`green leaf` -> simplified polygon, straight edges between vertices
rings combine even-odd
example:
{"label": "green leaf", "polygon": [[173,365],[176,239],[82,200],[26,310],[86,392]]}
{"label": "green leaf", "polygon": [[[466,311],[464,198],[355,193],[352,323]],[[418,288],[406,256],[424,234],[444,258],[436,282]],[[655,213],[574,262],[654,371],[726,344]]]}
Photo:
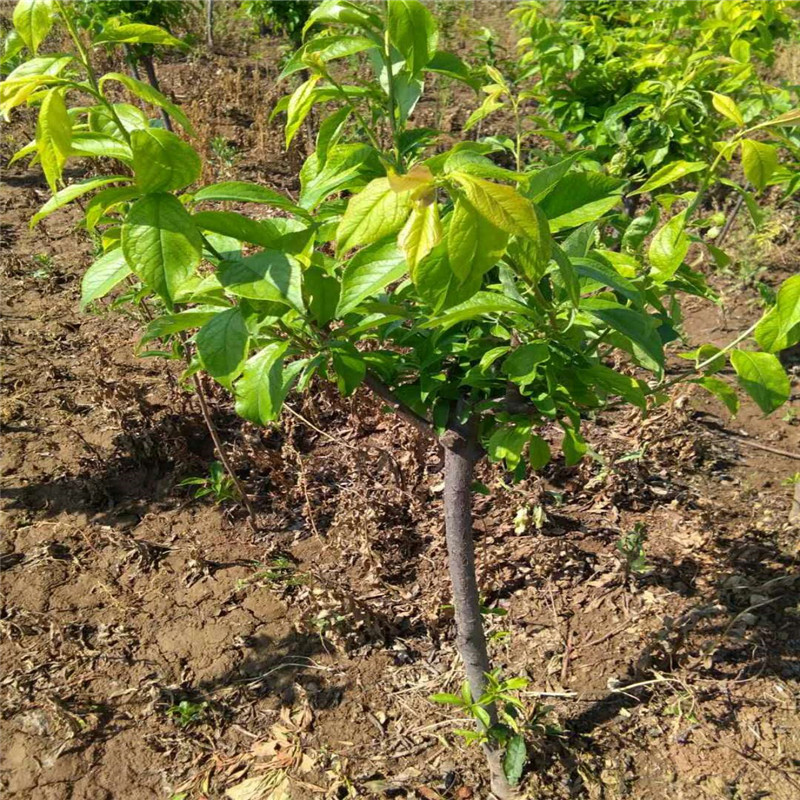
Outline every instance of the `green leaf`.
{"label": "green leaf", "polygon": [[347,106],[343,107],[329,115],[321,122],[317,136],[316,151],[316,156],[319,162],[324,164],[327,158],[327,154],[330,147],[334,146],[338,141],[345,129],[346,124],[352,112],[351,108]]}
{"label": "green leaf", "polygon": [[513,382],[523,387],[533,382],[536,378],[538,365],[547,361],[550,357],[548,347],[545,342],[534,342],[517,347],[504,361],[502,367],[504,373]]}
{"label": "green leaf", "polygon": [[341,318],[354,309],[364,300],[375,295],[391,283],[400,279],[407,271],[404,255],[395,242],[377,243],[357,252],[344,269],[338,306],[336,310],[336,317]]}
{"label": "green leaf", "polygon": [[135,185],[105,189],[99,192],[91,199],[86,208],[85,217],[87,229],[92,232],[104,214],[119,204],[134,199],[139,196],[139,190]]}
{"label": "green leaf", "polygon": [[188,119],[181,109],[173,103],[163,94],[148,84],[121,73],[111,72],[102,76],[98,81],[101,86],[105,81],[112,80],[120,82],[135,95],[147,103],[162,108],[184,128],[189,134],[193,135],[194,131]]}
{"label": "green leaf", "polygon": [[[289,346],[288,342],[282,341],[270,344],[248,359],[244,366],[242,376],[235,384],[234,388],[236,413],[241,417],[257,424],[265,425],[278,419],[285,398],[297,373],[297,367],[290,372],[283,367],[283,358]],[[293,380],[285,380],[289,376]],[[298,362],[302,367],[304,362]]]}
{"label": "green leaf", "polygon": [[715,377],[707,376],[693,382],[701,386],[724,403],[733,417],[737,415],[739,408],[739,397],[733,388],[727,382]]}
{"label": "green leaf", "polygon": [[611,288],[616,292],[628,299],[635,305],[641,307],[644,302],[643,295],[633,283],[618,273],[611,264],[599,253],[595,252],[591,258],[574,258],[570,260],[577,274],[581,277],[586,278]]}
{"label": "green leaf", "polygon": [[202,164],[200,158],[193,148],[173,133],[165,129],[149,128],[145,130],[134,130],[131,135],[131,147],[133,155],[133,167],[137,184],[145,193],[173,191],[184,188],[198,179],[202,171]]}
{"label": "green leaf", "polygon": [[549,221],[550,230],[554,233],[564,229],[577,226],[600,219],[608,211],[620,203],[622,181],[600,173],[574,172],[567,174],[559,181],[554,190],[549,192],[541,204],[541,209]]}
{"label": "green leaf", "polygon": [[194,194],[193,198],[195,203],[206,201],[227,201],[257,203],[283,209],[304,218],[309,218],[308,212],[295,204],[283,195],[267,187],[252,183],[237,181],[229,181],[210,185],[203,188]]}
{"label": "green leaf", "polygon": [[556,263],[568,297],[573,306],[578,307],[580,300],[580,287],[577,275],[570,259],[564,251],[562,247],[555,242],[552,242],[552,253],[553,259]]}
{"label": "green leaf", "polygon": [[203,326],[219,313],[219,309],[205,310],[192,309],[174,314],[163,315],[152,320],[147,326],[139,344],[144,344],[155,339],[165,337],[172,334]]}
{"label": "green leaf", "polygon": [[365,189],[351,199],[338,227],[336,237],[338,254],[344,253],[355,247],[371,244],[399,231],[403,226],[412,209],[411,192],[406,191],[399,193],[392,189],[388,178],[379,178],[370,182]]}
{"label": "green leaf", "polygon": [[738,127],[743,127],[745,123],[743,116],[735,101],[731,97],[721,94],[715,92],[711,92],[713,106],[719,113],[735,123]]}
{"label": "green leaf", "polygon": [[447,232],[447,247],[449,263],[455,275],[463,282],[473,271],[482,275],[496,263],[504,253],[508,240],[508,234],[498,228],[477,212],[471,204],[463,198],[457,197]]}
{"label": "green leaf", "polygon": [[529,459],[531,466],[534,470],[540,470],[549,463],[551,456],[549,444],[540,436],[535,434],[531,436],[529,446]]}
{"label": "green leaf", "polygon": [[495,461],[503,460],[508,470],[513,471],[521,461],[522,452],[530,437],[530,424],[514,425],[512,424],[497,428],[492,434],[486,446],[488,457]]}
{"label": "green leaf", "polygon": [[748,139],[743,139],[741,143],[742,149],[742,164],[745,176],[759,192],[766,187],[770,178],[778,167],[778,159],[776,146],[762,142]]}
{"label": "green leaf", "polygon": [[369,6],[362,6],[346,0],[326,0],[313,9],[307,20],[303,29],[303,36],[315,23],[336,23],[359,28],[368,31],[381,31],[382,22],[379,16],[370,10]]}
{"label": "green leaf", "polygon": [[133,204],[122,226],[122,248],[129,265],[148,287],[161,296],[170,309],[176,292],[181,285],[194,271],[200,261],[202,246],[201,238],[192,218],[177,198],[164,192],[144,197]]}
{"label": "green leaf", "polygon": [[505,185],[493,183],[463,172],[453,172],[448,176],[459,184],[473,208],[490,223],[507,233],[530,238],[534,241],[539,241],[547,229],[547,224],[538,208],[529,200],[521,195],[515,188]]}
{"label": "green leaf", "polygon": [[91,303],[103,297],[132,272],[121,249],[115,249],[105,254],[95,261],[84,273],[81,284],[81,297],[80,306],[82,310]]}
{"label": "green leaf", "polygon": [[88,131],[74,131],[73,133],[70,151],[70,156],[89,157],[100,157],[116,159],[128,163],[132,162],[133,154],[129,145],[115,138],[99,133]]}
{"label": "green leaf", "polygon": [[430,11],[418,0],[389,0],[387,25],[390,42],[395,46],[406,62],[406,66],[412,75],[419,73],[428,63],[435,53],[438,40],[438,31],[436,23]]}
{"label": "green leaf", "polygon": [[562,443],[562,447],[565,457],[565,462],[566,466],[572,466],[576,464],[581,460],[588,450],[587,444],[585,440],[578,431],[570,427],[564,428],[564,437]]}
{"label": "green leaf", "polygon": [[650,244],[648,254],[655,278],[664,283],[673,276],[687,254],[691,242],[684,229],[687,210],[685,210],[674,216],[663,226],[657,231]]}
{"label": "green leaf", "polygon": [[581,309],[585,310],[630,340],[635,355],[643,366],[660,374],[663,370],[664,360],[663,345],[653,318],[641,311],[626,307],[610,301],[598,298],[590,298],[581,301]]}
{"label": "green leaf", "polygon": [[55,211],[65,206],[77,198],[101,186],[114,182],[130,182],[130,177],[121,175],[102,178],[92,178],[66,187],[53,195],[31,219],[30,227],[34,227],[39,221]]}
{"label": "green leaf", "polygon": [[437,693],[430,696],[429,698],[432,702],[456,706],[460,706],[464,705],[464,701],[459,696],[447,693]]}
{"label": "green leaf", "polygon": [[258,300],[283,302],[301,313],[305,310],[302,297],[302,270],[300,264],[294,258],[276,250],[267,249],[239,259],[224,260],[221,264],[218,271],[219,280],[228,292],[237,296]]}
{"label": "green leaf", "polygon": [[314,208],[331,194],[345,190],[356,191],[372,179],[384,173],[376,152],[371,146],[358,144],[344,144],[330,148],[324,161],[320,161],[316,154],[312,154],[305,162],[300,172],[301,188],[299,204],[306,209]]}
{"label": "green leaf", "polygon": [[770,353],[735,350],[730,355],[732,365],[737,374],[738,382],[765,414],[769,414],[788,400],[790,395],[790,382],[778,358]]}
{"label": "green leaf", "polygon": [[794,345],[800,340],[800,275],[794,275],[782,283],[777,294],[775,305],[766,312],[755,329],[754,335],[759,346],[768,353],[776,353]]}
{"label": "green leaf", "polygon": [[577,158],[577,154],[574,154],[555,164],[541,169],[528,175],[524,194],[536,203],[541,203],[544,198],[556,187],[563,177],[567,174]]}
{"label": "green leaf", "polygon": [[503,770],[508,783],[512,786],[516,786],[520,781],[525,764],[527,760],[527,752],[525,742],[522,735],[516,734],[509,740],[504,757],[503,764]]}
{"label": "green leaf", "polygon": [[125,103],[114,103],[113,107],[116,119],[105,106],[97,106],[90,109],[89,114],[89,127],[91,132],[102,134],[118,140],[122,143],[126,142],[120,129],[119,124],[129,133],[135,130],[149,129],[149,120],[142,110],[133,105]]}
{"label": "green leaf", "polygon": [[219,312],[199,330],[195,337],[195,343],[200,361],[205,370],[222,385],[229,389],[242,370],[247,354],[249,334],[241,311],[238,307]]}
{"label": "green leaf", "polygon": [[706,169],[708,165],[704,162],[689,162],[681,160],[669,163],[655,172],[638,188],[628,193],[628,196],[634,196],[646,192],[650,192],[660,187],[674,182],[690,174]]}
{"label": "green leaf", "polygon": [[0,83],[0,110],[7,115],[10,110],[23,103],[39,88],[55,80],[68,64],[73,61],[73,57],[68,55],[56,54],[31,59],[19,65]]}
{"label": "green leaf", "polygon": [[233,238],[239,241],[246,242],[268,248],[274,248],[278,246],[282,233],[268,220],[257,221],[236,212],[210,211],[202,211],[191,215],[198,228]]}
{"label": "green leaf", "polygon": [[504,102],[501,98],[503,94],[502,89],[496,88],[494,91],[490,92],[479,107],[472,111],[465,123],[463,130],[467,132],[480,122],[505,106]]}
{"label": "green leaf", "polygon": [[483,276],[477,272],[471,273],[465,281],[460,281],[451,268],[445,243],[441,241],[426,257],[422,259],[415,270],[414,283],[417,292],[422,300],[431,306],[435,312],[452,307],[467,300],[480,290]]}
{"label": "green leaf", "polygon": [[111,43],[152,44],[178,47],[182,49],[188,49],[188,45],[165,30],[157,26],[143,23],[132,23],[120,24],[117,19],[113,18],[108,20],[101,31],[93,40],[94,45]]}
{"label": "green leaf", "polygon": [[633,219],[628,226],[625,231],[622,238],[622,249],[629,251],[638,251],[646,238],[655,228],[658,223],[660,214],[658,206],[654,203],[645,213]]}
{"label": "green leaf", "polygon": [[36,133],[37,148],[43,171],[53,193],[57,192],[57,186],[62,176],[63,166],[70,152],[72,132],[72,123],[68,114],[64,99],[59,89],[53,88],[46,93],[41,105],[37,120]]}
{"label": "green leaf", "polygon": [[52,0],[19,0],[14,9],[12,19],[14,27],[26,45],[35,55],[41,42],[46,38],[52,26],[54,5]]}
{"label": "green leaf", "polygon": [[621,396],[633,405],[643,410],[646,410],[646,398],[647,386],[644,382],[632,377],[615,371],[602,364],[595,364],[590,367],[579,370],[578,375],[591,385],[596,385],[600,387],[608,394]]}
{"label": "green leaf", "polygon": [[314,91],[316,85],[320,79],[320,75],[313,75],[293,92],[289,100],[287,111],[287,119],[285,129],[285,146],[288,148],[293,138],[310,111],[316,99]]}
{"label": "green leaf", "polygon": [[434,72],[465,83],[475,89],[479,87],[480,83],[473,78],[469,68],[463,60],[454,54],[446,51],[437,51],[431,58],[426,65],[427,71]]}
{"label": "green leaf", "polygon": [[403,251],[411,279],[416,283],[416,270],[418,265],[433,249],[443,239],[443,234],[438,205],[435,201],[429,202],[423,200],[415,203],[407,222],[398,236],[398,244]]}
{"label": "green leaf", "polygon": [[351,344],[349,347],[344,347],[332,351],[332,365],[335,371],[339,391],[345,396],[352,394],[364,381],[366,374],[366,364],[362,356]]}
{"label": "green leaf", "polygon": [[530,311],[525,305],[496,292],[482,291],[475,294],[468,300],[450,309],[444,314],[431,320],[423,327],[447,327],[462,321],[488,315],[498,315],[506,313],[530,315]]}
{"label": "green leaf", "polygon": [[340,283],[338,279],[318,266],[312,266],[303,272],[303,292],[309,312],[318,326],[323,327],[333,320],[335,316],[340,294]]}
{"label": "green leaf", "polygon": [[767,121],[758,124],[755,128],[759,129],[767,127],[775,127],[800,125],[800,108],[795,108]]}
{"label": "green leaf", "polygon": [[310,39],[288,59],[278,78],[279,82],[297,72],[308,68],[306,61],[310,55],[316,63],[317,59],[324,63],[335,59],[353,55],[376,46],[375,40],[364,36],[342,35],[327,35],[323,33]]}

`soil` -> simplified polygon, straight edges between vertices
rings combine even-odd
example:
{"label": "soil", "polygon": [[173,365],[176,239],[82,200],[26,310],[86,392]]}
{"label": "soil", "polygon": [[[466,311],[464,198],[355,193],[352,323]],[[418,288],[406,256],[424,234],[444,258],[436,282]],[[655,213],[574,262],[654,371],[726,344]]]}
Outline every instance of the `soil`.
{"label": "soil", "polygon": [[[179,384],[180,364],[135,356],[141,321],[106,307],[79,313],[80,276],[93,257],[91,242],[76,227],[78,209],[59,212],[29,231],[27,221],[49,194],[40,172],[17,165],[4,170],[2,182],[2,504],[2,670],[0,783],[7,797],[43,800],[138,800],[148,798],[487,798],[481,756],[453,732],[465,722],[428,696],[460,688],[444,556],[439,455],[414,430],[384,414],[366,391],[342,401],[326,384],[288,402],[291,409],[271,431],[238,421],[224,392],[211,392],[214,417],[235,467],[258,508],[256,533],[237,504],[196,500],[181,479],[206,474],[214,453],[195,397]],[[800,453],[797,399],[767,420],[747,401],[735,421],[698,389],[678,386],[667,403],[645,419],[626,411],[587,424],[598,458],[569,469],[558,459],[539,475],[510,488],[499,469],[482,464],[480,478],[492,491],[474,502],[480,581],[486,604],[506,613],[488,617],[493,659],[503,673],[531,679],[525,699],[541,724],[524,785],[527,795],[544,798],[795,798],[800,796],[800,607],[798,603],[798,527],[788,522],[793,487],[785,484],[799,462],[755,446]],[[193,119],[211,161],[209,179],[255,180],[292,193],[305,142],[282,153],[280,123],[269,124],[267,112],[278,95],[275,59],[256,42],[253,52],[158,64],[160,80]],[[755,290],[734,276],[713,274],[725,305],[689,303],[685,327],[689,342],[726,344],[760,313]],[[649,574],[626,576],[616,542],[639,522],[646,527]],[[797,269],[796,252],[778,245],[763,249],[761,280],[774,287]],[[2,160],[31,136],[32,117],[24,111],[4,133]],[[524,506],[543,512],[539,524],[515,531],[514,516]],[[237,150],[230,165],[213,153],[215,135]],[[456,108],[446,125],[463,122]],[[72,179],[89,174],[79,162]],[[797,388],[797,363],[787,362]]]}

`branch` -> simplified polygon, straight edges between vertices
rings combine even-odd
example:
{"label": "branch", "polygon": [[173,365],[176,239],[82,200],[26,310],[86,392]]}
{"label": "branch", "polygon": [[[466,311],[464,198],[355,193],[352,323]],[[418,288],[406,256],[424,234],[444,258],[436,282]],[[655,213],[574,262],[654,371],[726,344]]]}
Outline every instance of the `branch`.
{"label": "branch", "polygon": [[378,378],[372,374],[368,373],[365,379],[366,386],[392,409],[399,416],[414,427],[427,438],[438,442],[438,439],[430,422],[399,400],[389,388]]}

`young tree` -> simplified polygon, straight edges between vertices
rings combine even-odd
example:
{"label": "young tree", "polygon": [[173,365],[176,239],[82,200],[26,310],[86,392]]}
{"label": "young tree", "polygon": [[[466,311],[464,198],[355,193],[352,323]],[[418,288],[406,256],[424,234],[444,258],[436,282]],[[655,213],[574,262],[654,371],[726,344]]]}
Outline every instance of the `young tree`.
{"label": "young tree", "polygon": [[[496,145],[465,140],[432,155],[438,132],[409,124],[427,78],[434,73],[475,86],[475,78],[460,58],[437,49],[439,31],[428,8],[416,0],[392,0],[381,6],[330,0],[315,8],[304,28],[317,30],[287,63],[283,78],[308,69],[310,76],[276,107],[285,112],[287,146],[314,104],[334,104],[320,125],[315,151],[302,166],[299,202],[259,185],[234,181],[188,190],[199,178],[201,162],[193,147],[173,132],[152,128],[137,108],[108,99],[104,87],[111,81],[121,83],[137,97],[166,109],[188,134],[191,128],[179,109],[151,88],[117,72],[97,77],[66,3],[20,0],[14,20],[33,56],[0,86],[0,103],[5,113],[27,101],[40,105],[36,141],[17,154],[37,157],[54,194],[33,221],[98,188],[86,209],[87,228],[102,227],[106,252],[83,276],[83,302],[94,302],[131,277],[159,314],[148,326],[143,340],[159,339],[190,359],[189,374],[204,371],[233,393],[238,414],[258,424],[273,424],[289,391],[307,391],[312,378],[331,380],[347,396],[363,385],[445,452],[444,517],[459,650],[468,682],[458,703],[475,717],[497,797],[510,797],[525,759],[524,726],[514,712],[514,679],[502,681],[492,672],[483,630],[473,547],[471,501],[475,464],[485,456],[503,462],[514,476],[543,467],[551,457],[550,443],[541,435],[544,425],[557,426],[566,465],[576,464],[588,451],[580,429],[582,416],[624,402],[646,411],[661,400],[667,385],[664,345],[679,339],[679,294],[711,295],[702,277],[685,263],[689,242],[685,210],[678,226],[671,217],[645,250],[645,239],[657,225],[658,213],[632,220],[619,212],[624,181],[582,169],[575,155],[525,172],[504,169],[488,158]],[[734,407],[736,393],[717,373],[728,354],[741,385],[768,414],[789,396],[789,382],[774,353],[800,339],[799,279],[791,278],[762,320],[724,349],[700,349],[693,379]],[[124,163],[125,173],[63,186],[63,164],[72,155],[85,155],[89,139],[96,153]],[[74,40],[76,55],[35,56],[52,23],[55,10]],[[234,211],[208,210],[205,203],[224,201],[272,206],[286,215],[262,221]],[[630,366],[621,372],[608,365],[613,353],[623,352]],[[65,97],[77,95],[81,104],[68,114]],[[753,334],[762,351],[742,348]]]}

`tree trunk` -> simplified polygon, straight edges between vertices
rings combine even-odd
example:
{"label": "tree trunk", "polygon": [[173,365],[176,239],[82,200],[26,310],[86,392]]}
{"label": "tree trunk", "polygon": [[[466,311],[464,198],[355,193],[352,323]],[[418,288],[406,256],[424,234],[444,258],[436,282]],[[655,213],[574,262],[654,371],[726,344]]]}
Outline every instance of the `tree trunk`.
{"label": "tree trunk", "polygon": [[213,4],[214,0],[206,0],[205,8],[206,14],[206,30],[207,44],[210,50],[214,46],[213,23]]}
{"label": "tree trunk", "polygon": [[[457,633],[457,648],[463,662],[472,697],[475,701],[483,695],[487,682],[485,676],[491,670],[482,623],[476,574],[472,524],[472,486],[474,466],[480,456],[476,426],[472,423],[463,428],[449,432],[441,439],[445,450],[444,510],[449,572],[451,578]],[[502,767],[502,753],[495,743],[489,742],[484,747],[490,771],[492,792],[501,800],[512,798],[515,794],[506,781]],[[497,710],[493,704],[486,707],[492,725],[497,723]]]}
{"label": "tree trunk", "polygon": [[[154,67],[152,56],[146,53],[141,60],[143,64],[150,84],[156,91],[160,91],[160,87]],[[164,108],[160,108],[165,127],[168,131],[172,132],[173,128],[170,116]]]}

